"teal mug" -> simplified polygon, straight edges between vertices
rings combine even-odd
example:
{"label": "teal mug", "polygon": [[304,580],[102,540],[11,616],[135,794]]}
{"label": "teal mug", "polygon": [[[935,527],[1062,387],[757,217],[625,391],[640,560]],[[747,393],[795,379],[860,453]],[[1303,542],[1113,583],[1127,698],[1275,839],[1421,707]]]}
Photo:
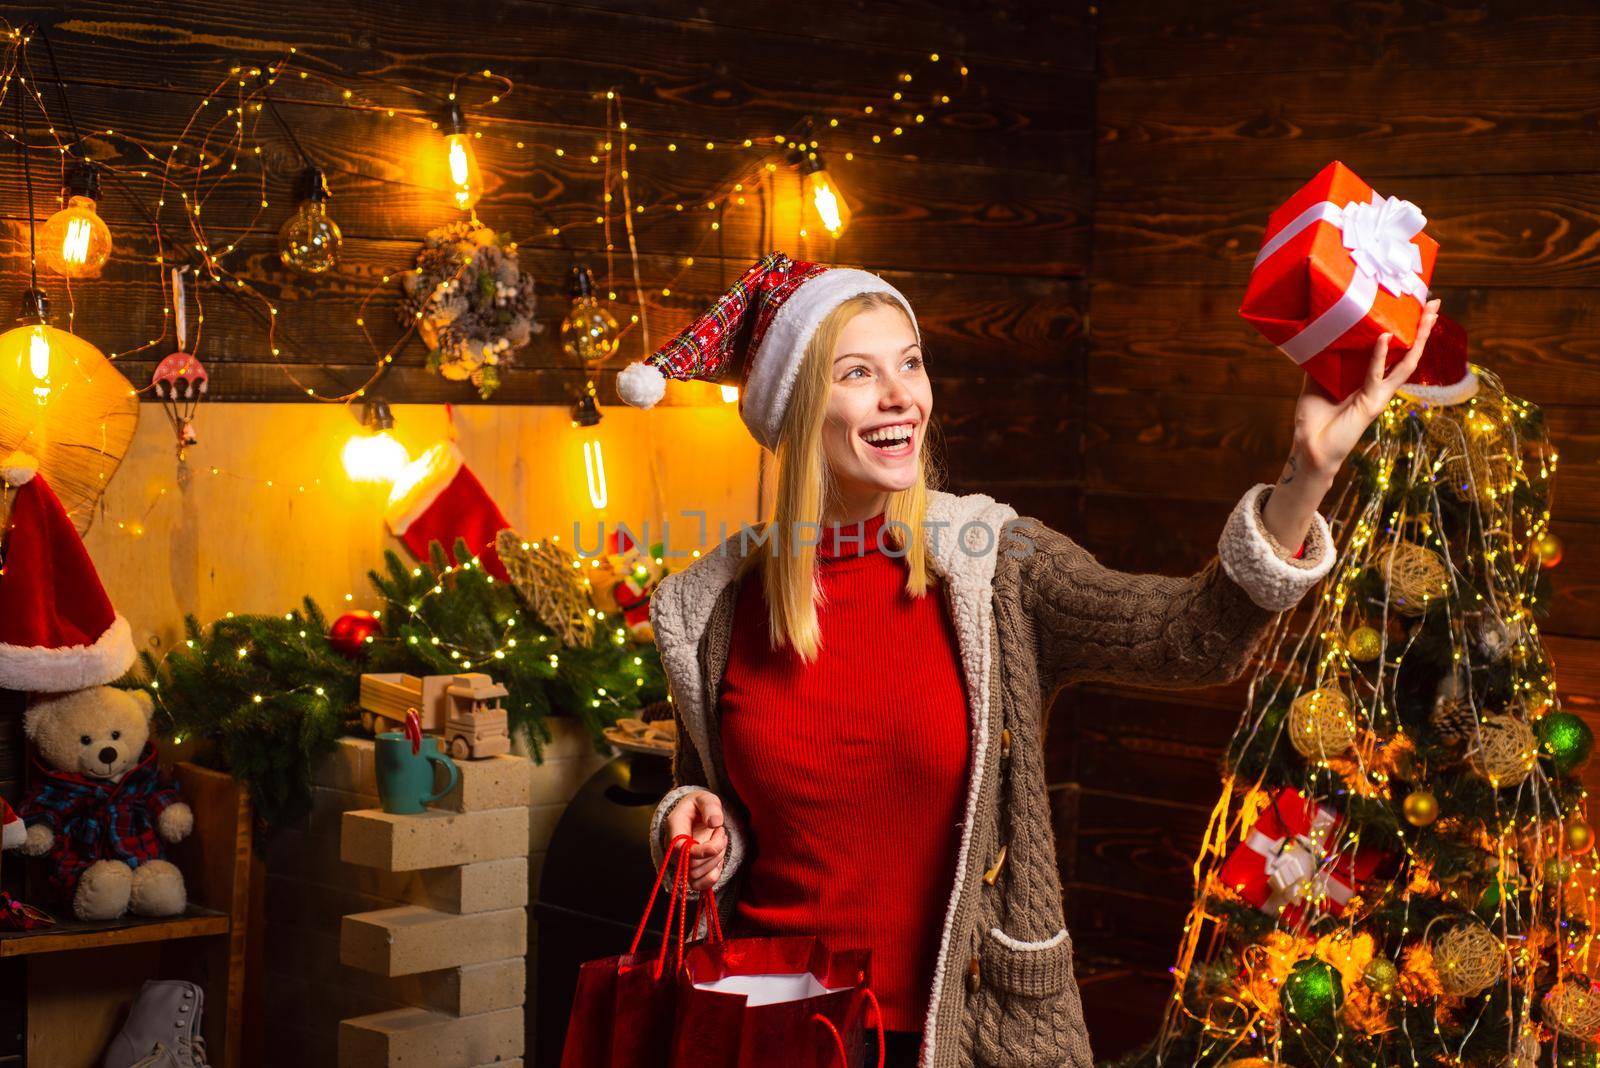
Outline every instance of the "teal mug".
{"label": "teal mug", "polygon": [[[459,769],[451,758],[440,751],[438,737],[424,735],[419,752],[413,754],[413,741],[400,731],[382,732],[376,736],[375,758],[377,787],[383,811],[393,814],[420,814],[430,804],[449,794],[458,784],[460,777]],[[433,790],[435,779],[434,764],[441,765],[447,774],[446,784],[437,791]]]}

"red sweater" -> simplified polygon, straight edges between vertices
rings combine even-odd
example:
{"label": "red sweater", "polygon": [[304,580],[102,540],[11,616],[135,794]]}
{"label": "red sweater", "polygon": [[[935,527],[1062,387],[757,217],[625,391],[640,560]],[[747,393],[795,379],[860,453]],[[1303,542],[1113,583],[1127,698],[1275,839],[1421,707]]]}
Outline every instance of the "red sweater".
{"label": "red sweater", "polygon": [[[760,572],[752,573],[740,590],[720,698],[720,734],[728,778],[749,811],[750,849],[734,927],[745,935],[815,934],[832,949],[871,948],[873,981],[889,1030],[921,1030],[952,886],[968,775],[968,715],[956,636],[939,588],[918,599],[905,594],[906,564],[876,546],[883,515],[862,525],[824,531],[818,555],[820,653],[806,666],[789,646],[772,650]],[[860,531],[865,545],[851,544]]]}

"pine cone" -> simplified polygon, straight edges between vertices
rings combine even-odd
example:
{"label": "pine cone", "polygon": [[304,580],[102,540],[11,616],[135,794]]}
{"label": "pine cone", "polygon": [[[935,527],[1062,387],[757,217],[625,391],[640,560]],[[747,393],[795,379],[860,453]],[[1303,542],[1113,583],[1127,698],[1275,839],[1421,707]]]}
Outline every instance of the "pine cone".
{"label": "pine cone", "polygon": [[1441,692],[1436,698],[1433,709],[1429,717],[1430,726],[1446,741],[1462,741],[1472,736],[1476,719],[1476,715],[1469,700]]}

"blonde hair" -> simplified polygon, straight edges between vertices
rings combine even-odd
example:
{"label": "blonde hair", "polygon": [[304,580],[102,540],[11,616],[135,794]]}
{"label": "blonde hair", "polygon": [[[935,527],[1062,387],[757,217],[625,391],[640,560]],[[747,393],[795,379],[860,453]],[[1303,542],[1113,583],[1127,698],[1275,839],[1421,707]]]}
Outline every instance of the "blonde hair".
{"label": "blonde hair", "polygon": [[[841,302],[818,326],[806,348],[783,422],[776,453],[777,489],[764,540],[742,561],[741,576],[758,568],[763,581],[773,648],[791,645],[807,663],[814,660],[820,648],[815,571],[816,538],[801,538],[795,535],[801,529],[821,530],[823,514],[836,489],[823,450],[823,429],[832,380],[833,351],[844,328],[856,315],[880,307],[896,308],[912,322],[903,305],[890,294],[863,293]],[[924,596],[931,587],[924,523],[929,493],[939,480],[933,460],[931,425],[919,454],[916,480],[907,489],[890,493],[885,512],[885,541],[902,554],[908,568],[905,590],[912,596]]]}

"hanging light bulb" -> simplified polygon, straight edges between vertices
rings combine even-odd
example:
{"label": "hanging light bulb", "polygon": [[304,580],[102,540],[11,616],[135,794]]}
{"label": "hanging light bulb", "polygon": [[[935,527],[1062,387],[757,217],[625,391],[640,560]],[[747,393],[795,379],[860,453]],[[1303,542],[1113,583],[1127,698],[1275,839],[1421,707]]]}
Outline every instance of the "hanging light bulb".
{"label": "hanging light bulb", "polygon": [[353,435],[345,445],[342,452],[342,462],[347,474],[353,481],[393,483],[410,461],[407,449],[389,433],[396,425],[388,404],[381,400],[371,400],[364,406],[363,430]]}
{"label": "hanging light bulb", "polygon": [[76,162],[68,168],[64,191],[67,204],[48,219],[40,230],[38,254],[48,268],[68,278],[87,278],[98,277],[112,250],[112,236],[108,227],[96,212],[96,202],[100,195],[98,172],[94,164],[86,160]]}
{"label": "hanging light bulb", "polygon": [[342,236],[339,227],[327,213],[327,202],[332,198],[324,172],[314,167],[308,167],[301,172],[297,184],[298,205],[295,212],[284,222],[279,232],[279,255],[286,266],[310,275],[320,274],[332,268],[337,262],[342,246]]}
{"label": "hanging light bulb", "polygon": [[[608,501],[608,491],[601,443],[597,434],[590,434],[585,437],[583,448],[587,489],[592,506],[597,509],[606,508]],[[602,418],[594,394],[594,383],[590,382],[575,406],[573,421],[573,427],[590,428],[598,426]]]}
{"label": "hanging light bulb", "polygon": [[16,327],[0,335],[0,372],[22,387],[15,392],[30,394],[38,404],[45,405],[61,394],[62,389],[74,382],[88,379],[83,367],[92,367],[104,362],[104,357],[93,345],[69,332],[50,326],[48,300],[43,290],[31,288],[24,293],[21,313]]}
{"label": "hanging light bulb", "polygon": [[472,209],[480,198],[483,190],[482,179],[464,114],[457,103],[451,102],[445,114],[444,124],[448,131],[445,138],[447,168],[453,200],[457,209],[465,211]]}
{"label": "hanging light bulb", "polygon": [[569,290],[571,306],[561,325],[560,337],[564,349],[568,355],[583,362],[585,366],[601,362],[615,354],[620,344],[617,321],[603,307],[595,296],[592,274],[586,264],[576,264],[571,271]]}
{"label": "hanging light bulb", "polygon": [[824,228],[836,239],[849,226],[851,211],[845,198],[827,169],[819,152],[813,147],[804,147],[807,142],[799,142],[791,152],[790,161],[798,165],[803,181],[803,197],[812,212]]}

